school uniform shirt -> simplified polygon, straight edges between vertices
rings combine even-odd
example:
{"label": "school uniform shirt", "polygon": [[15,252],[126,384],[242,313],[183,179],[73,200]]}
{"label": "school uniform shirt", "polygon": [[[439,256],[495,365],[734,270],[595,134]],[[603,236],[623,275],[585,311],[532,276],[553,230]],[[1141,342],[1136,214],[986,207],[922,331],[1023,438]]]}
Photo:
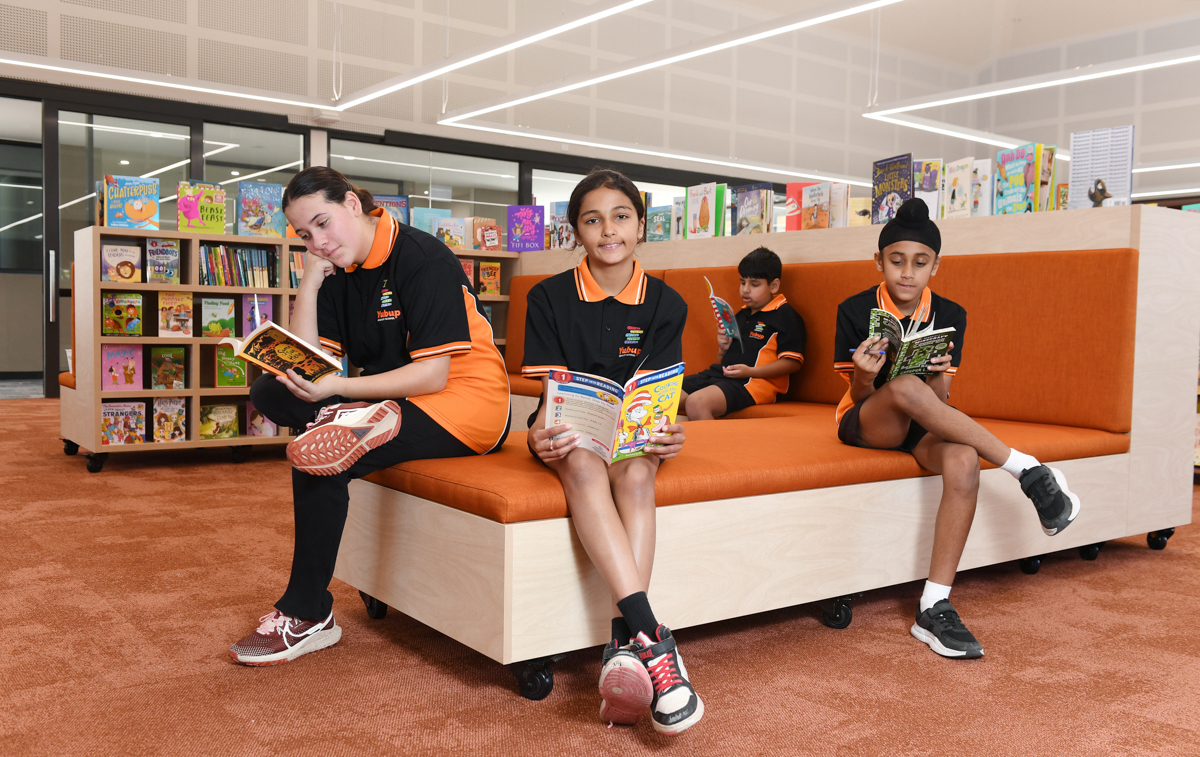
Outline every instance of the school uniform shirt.
{"label": "school uniform shirt", "polygon": [[720,363],[701,372],[715,377],[742,383],[757,404],[775,403],[778,394],[786,393],[790,384],[790,374],[767,379],[763,378],[730,379],[725,377],[721,367],[734,365],[763,366],[782,358],[791,358],[803,364],[806,344],[806,329],[802,317],[788,304],[785,295],[779,294],[755,314],[749,307],[743,307],[735,316],[743,340],[733,340]]}
{"label": "school uniform shirt", "polygon": [[531,289],[528,296],[523,376],[542,377],[554,370],[567,370],[602,376],[623,385],[636,374],[643,374],[682,362],[682,337],[688,307],[681,296],[659,279],[647,275],[635,259],[633,276],[623,290],[615,296],[607,295],[591,276],[586,257],[576,268],[543,280]]}
{"label": "school uniform shirt", "polygon": [[[854,370],[852,349],[857,349],[869,334],[870,313],[872,309],[883,309],[899,318],[902,328],[907,329],[913,320],[923,323],[934,322],[936,328],[954,327],[953,348],[950,352],[952,365],[945,372],[948,377],[954,377],[960,364],[966,325],[966,311],[959,305],[936,294],[927,286],[923,292],[918,306],[911,317],[904,316],[892,300],[884,282],[877,287],[868,289],[845,300],[839,305],[836,326],[834,369],[850,384]],[[842,417],[854,404],[848,389],[836,411],[835,418],[839,424]],[[885,385],[893,363],[888,359],[875,378],[874,385],[876,389]]]}
{"label": "school uniform shirt", "polygon": [[370,212],[379,219],[370,253],[362,265],[339,270],[322,283],[317,302],[318,331],[322,348],[339,357],[344,355],[366,375],[377,375],[412,363],[449,355],[449,376],[445,388],[439,392],[407,398],[455,437],[480,454],[488,452],[501,441],[509,418],[509,386],[503,359],[493,341],[493,332],[457,259],[442,242],[421,231],[397,222],[381,208]]}

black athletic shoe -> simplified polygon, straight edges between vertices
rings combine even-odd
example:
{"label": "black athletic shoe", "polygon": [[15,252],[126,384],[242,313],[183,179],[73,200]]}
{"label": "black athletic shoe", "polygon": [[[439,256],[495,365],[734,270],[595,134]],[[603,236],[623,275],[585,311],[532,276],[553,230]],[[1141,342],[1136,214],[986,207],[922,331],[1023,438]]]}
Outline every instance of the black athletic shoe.
{"label": "black athletic shoe", "polygon": [[1060,470],[1044,465],[1040,465],[1023,471],[1019,479],[1023,491],[1034,503],[1044,532],[1048,535],[1053,536],[1065,529],[1078,515],[1080,508],[1080,498],[1069,490],[1065,476]]}
{"label": "black athletic shoe", "polygon": [[615,638],[605,646],[602,655],[602,669],[599,681],[599,689],[602,699],[600,714],[601,719],[610,723],[630,725],[636,724],[653,701],[653,686],[646,667],[635,653],[642,650],[641,644],[618,646]]}
{"label": "black athletic shoe", "polygon": [[654,686],[654,694],[651,709],[653,727],[657,732],[669,735],[675,735],[698,723],[704,714],[704,705],[692,687],[670,630],[660,623],[656,631],[657,640],[651,640],[644,632],[640,632],[630,646],[646,666]]}
{"label": "black athletic shoe", "polygon": [[933,651],[945,657],[964,659],[975,659],[983,656],[984,652],[980,644],[965,626],[952,604],[947,600],[940,600],[923,613],[919,610],[911,632],[914,637],[928,645]]}

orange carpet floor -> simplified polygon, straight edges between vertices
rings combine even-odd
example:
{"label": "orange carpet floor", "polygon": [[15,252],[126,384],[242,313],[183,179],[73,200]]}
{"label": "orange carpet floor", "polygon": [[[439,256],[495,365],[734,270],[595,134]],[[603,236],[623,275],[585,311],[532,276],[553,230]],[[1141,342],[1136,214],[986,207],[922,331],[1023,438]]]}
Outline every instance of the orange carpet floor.
{"label": "orange carpet floor", "polygon": [[907,634],[921,585],[914,583],[869,593],[855,604],[853,624],[846,630],[827,629],[812,604],[679,631],[678,640],[708,713],[697,727],[675,739],[657,736],[645,719],[637,728],[606,728],[597,718],[599,648],[573,653],[556,666],[556,690],[541,703],[520,698],[508,669],[395,612],[372,622],[352,587],[334,581],[335,609],[345,635],[338,646],[275,668],[236,667],[225,655],[228,645],[254,628],[283,590],[292,553],[289,470],[280,450],[257,450],[245,464],[233,464],[226,449],[112,455],[101,474],[86,473],[84,458],[62,455],[56,400],[0,400],[0,745],[3,755],[562,755],[1083,755],[1200,754],[1200,529],[1181,527],[1163,552],[1150,551],[1142,535],[1108,543],[1095,562],[1083,562],[1074,550],[1051,555],[1036,576],[1006,564],[960,574],[952,598],[986,649],[984,660],[942,660]]}

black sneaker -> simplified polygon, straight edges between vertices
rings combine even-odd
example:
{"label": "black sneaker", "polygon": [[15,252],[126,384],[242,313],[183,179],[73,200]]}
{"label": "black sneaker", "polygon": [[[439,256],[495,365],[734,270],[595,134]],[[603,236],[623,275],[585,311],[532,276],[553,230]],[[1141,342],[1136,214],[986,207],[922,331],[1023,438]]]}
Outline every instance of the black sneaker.
{"label": "black sneaker", "polygon": [[614,638],[603,650],[599,689],[602,699],[600,718],[608,723],[631,725],[636,724],[642,715],[651,704],[654,692],[653,686],[645,666],[632,649],[642,650],[640,645],[619,646]]}
{"label": "black sneaker", "polygon": [[1065,529],[1078,515],[1080,508],[1080,498],[1069,490],[1065,476],[1060,470],[1043,465],[1038,465],[1023,472],[1019,479],[1023,491],[1034,503],[1044,532],[1048,535],[1053,536]]}
{"label": "black sneaker", "polygon": [[639,632],[636,639],[631,643],[633,650],[645,665],[653,682],[654,694],[651,709],[653,727],[657,732],[669,735],[675,735],[698,723],[704,715],[704,705],[690,684],[686,669],[676,648],[676,644],[669,629],[660,623],[656,631],[657,640],[652,641],[645,633]]}
{"label": "black sneaker", "polygon": [[980,644],[965,626],[952,604],[946,599],[937,602],[925,612],[920,612],[919,606],[915,624],[911,627],[911,635],[925,643],[935,652],[945,657],[964,659],[975,659],[983,656],[984,652]]}

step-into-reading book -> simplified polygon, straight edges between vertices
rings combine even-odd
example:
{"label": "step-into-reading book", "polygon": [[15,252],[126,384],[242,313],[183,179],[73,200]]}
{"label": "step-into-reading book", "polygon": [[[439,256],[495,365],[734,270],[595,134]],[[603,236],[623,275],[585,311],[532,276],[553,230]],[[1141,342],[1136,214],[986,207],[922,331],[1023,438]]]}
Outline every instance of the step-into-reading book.
{"label": "step-into-reading book", "polygon": [[893,364],[887,380],[906,374],[927,375],[933,373],[928,368],[930,360],[948,354],[952,337],[956,330],[953,326],[936,330],[933,318],[923,329],[920,322],[914,320],[906,331],[897,317],[884,309],[872,309],[869,324],[869,335],[876,339],[887,338],[887,359]]}
{"label": "step-into-reading book", "polygon": [[643,455],[650,438],[657,430],[676,421],[685,364],[679,363],[670,367],[632,378],[623,386],[602,377],[577,372],[553,371],[549,374],[546,404],[545,428],[550,429],[566,424],[572,424],[571,434],[580,433],[580,448],[592,451],[609,464],[625,459]]}
{"label": "step-into-reading book", "polygon": [[329,375],[339,374],[342,370],[341,363],[269,320],[241,341],[230,337],[221,340],[221,344],[228,344],[233,348],[237,357],[254,364],[276,375],[285,375],[289,368],[302,378],[314,383]]}
{"label": "step-into-reading book", "polygon": [[913,197],[913,161],[910,153],[878,161],[873,164],[872,181],[872,224],[885,224],[893,218],[903,202]]}
{"label": "step-into-reading book", "polygon": [[722,298],[716,295],[710,281],[704,276],[709,292],[709,299],[714,311],[718,324],[723,328],[725,333],[733,339],[737,340],[743,350],[744,345],[736,319],[736,313],[730,304]]}

